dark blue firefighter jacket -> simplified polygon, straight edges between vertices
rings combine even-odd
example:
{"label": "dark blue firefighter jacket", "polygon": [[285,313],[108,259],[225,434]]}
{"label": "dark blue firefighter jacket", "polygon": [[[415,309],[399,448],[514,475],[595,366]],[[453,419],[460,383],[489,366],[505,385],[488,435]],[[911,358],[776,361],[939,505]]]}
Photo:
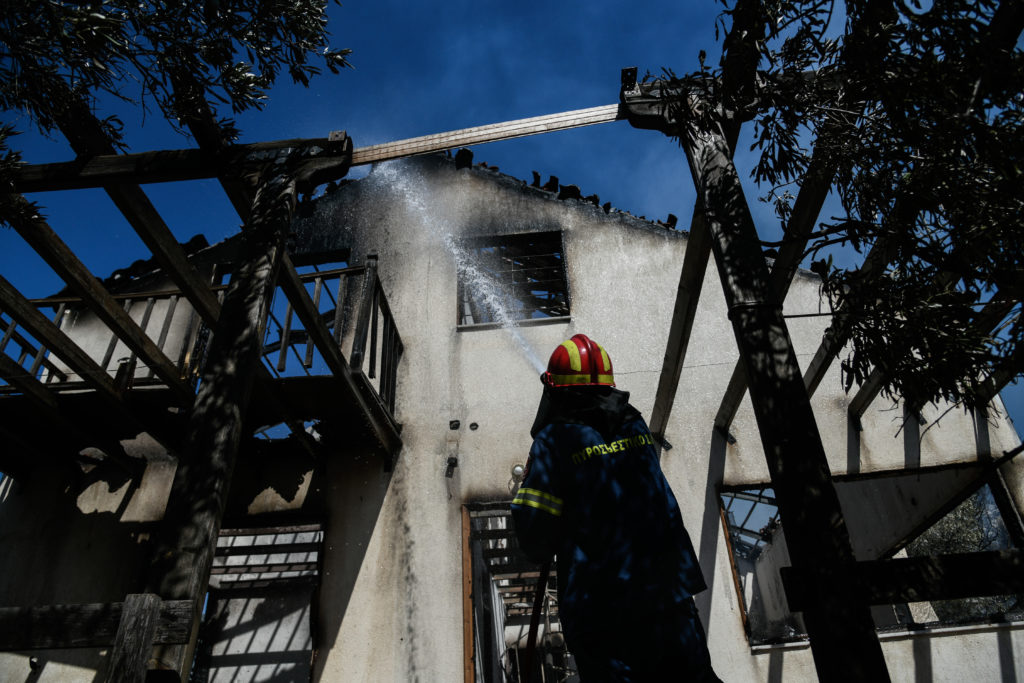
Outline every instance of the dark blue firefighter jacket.
{"label": "dark blue firefighter jacket", "polygon": [[559,612],[568,638],[636,627],[622,622],[624,616],[667,612],[706,588],[690,538],[682,522],[679,506],[661,470],[652,436],[640,413],[628,403],[628,393],[608,387],[547,389],[533,431],[534,438],[526,476],[511,505],[520,547],[532,559],[539,562],[557,554]]}

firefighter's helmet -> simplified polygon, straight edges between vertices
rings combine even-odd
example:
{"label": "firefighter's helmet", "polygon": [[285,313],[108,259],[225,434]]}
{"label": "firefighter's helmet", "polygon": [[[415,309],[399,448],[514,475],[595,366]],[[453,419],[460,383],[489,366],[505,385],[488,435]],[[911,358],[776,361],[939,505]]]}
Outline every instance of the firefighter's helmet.
{"label": "firefighter's helmet", "polygon": [[541,379],[544,384],[551,387],[592,386],[615,386],[612,364],[607,352],[598,344],[584,334],[577,334],[557,347],[551,355],[546,372],[541,375]]}

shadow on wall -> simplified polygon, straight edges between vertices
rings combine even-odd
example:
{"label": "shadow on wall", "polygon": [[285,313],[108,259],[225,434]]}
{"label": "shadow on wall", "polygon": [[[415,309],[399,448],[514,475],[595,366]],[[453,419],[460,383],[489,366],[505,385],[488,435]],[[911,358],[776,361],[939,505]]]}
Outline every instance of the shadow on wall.
{"label": "shadow on wall", "polygon": [[[139,460],[139,468],[130,473],[117,464],[100,460],[82,466],[71,464],[67,467],[39,467],[15,481],[5,477],[5,489],[0,509],[0,568],[0,605],[22,607],[60,604],[121,602],[128,593],[141,592],[151,550],[152,522],[122,520],[133,517],[140,503],[144,461]],[[89,669],[97,669],[93,681],[102,681],[107,652],[91,648],[59,650],[38,650],[21,653],[20,657],[5,657],[0,669],[0,679],[26,682],[62,676],[54,670],[67,665],[80,676]]]}
{"label": "shadow on wall", "polygon": [[723,480],[728,443],[719,430],[713,429],[712,434],[707,481],[705,491],[705,507],[701,525],[701,533],[698,554],[700,566],[707,585],[707,590],[695,597],[695,603],[698,608],[705,631],[710,639],[709,620],[714,584],[717,550],[721,524],[721,511],[718,495],[718,489]]}
{"label": "shadow on wall", "polygon": [[[318,609],[314,616],[315,646],[318,651],[324,653],[334,647],[342,624],[392,477],[393,470],[385,472],[380,455],[368,450],[348,450],[327,457],[327,485],[328,517],[324,535],[319,599],[314,601]],[[320,656],[314,662],[314,680],[320,680],[326,657]]]}

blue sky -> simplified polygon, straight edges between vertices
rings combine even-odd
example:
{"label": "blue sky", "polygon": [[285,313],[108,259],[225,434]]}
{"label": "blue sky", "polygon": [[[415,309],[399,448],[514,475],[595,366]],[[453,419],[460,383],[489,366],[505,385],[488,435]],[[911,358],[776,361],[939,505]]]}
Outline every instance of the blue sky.
{"label": "blue sky", "polygon": [[[351,48],[353,69],[315,79],[308,90],[282,82],[274,89],[264,110],[237,117],[243,142],[298,137],[321,137],[344,128],[359,146],[490,123],[617,102],[620,68],[631,66],[656,73],[666,66],[681,74],[696,69],[702,48],[715,64],[720,51],[714,32],[719,3],[609,2],[519,3],[457,0],[441,3],[421,3],[393,0],[354,0],[330,7],[331,46]],[[659,132],[633,130],[626,121],[475,147],[475,158],[528,181],[535,169],[545,182],[550,174],[633,214],[662,219],[672,212],[685,227],[696,199],[682,150]],[[54,229],[100,277],[150,254],[101,190],[35,195]],[[146,186],[147,192],[179,240],[202,232],[212,243],[238,230],[238,220],[215,181]],[[0,232],[0,271],[30,296],[46,296],[63,285],[13,231]],[[118,107],[100,114],[120,113],[132,151],[192,146],[157,117]],[[24,119],[13,123],[26,133],[14,142],[31,164],[72,158],[65,142],[35,136]],[[751,189],[748,196],[763,235],[773,235],[777,220]],[[1024,422],[1024,386],[1005,392],[1011,415]],[[742,145],[736,161],[741,170],[751,165]]]}

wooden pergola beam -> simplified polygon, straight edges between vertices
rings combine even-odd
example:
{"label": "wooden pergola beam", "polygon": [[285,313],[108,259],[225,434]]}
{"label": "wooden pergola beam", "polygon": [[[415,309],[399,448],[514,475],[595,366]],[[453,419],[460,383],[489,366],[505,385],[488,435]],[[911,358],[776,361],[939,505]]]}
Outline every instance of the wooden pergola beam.
{"label": "wooden pergola beam", "polygon": [[[834,168],[821,147],[816,146],[815,151],[794,205],[788,225],[785,242],[781,247],[772,268],[770,283],[779,301],[784,301],[803,257],[808,241],[829,191],[834,173]],[[726,434],[748,389],[742,358],[739,358],[734,368],[714,422],[715,428]]]}
{"label": "wooden pergola beam", "polygon": [[792,567],[782,567],[781,572],[791,612],[809,609],[816,597],[812,586],[859,586],[869,602],[876,605],[909,602],[917,602],[1024,593],[1024,549],[1005,550],[936,556],[863,561],[840,569],[808,568],[798,570]]}
{"label": "wooden pergola beam", "polygon": [[137,185],[214,178],[229,174],[250,155],[293,147],[305,147],[326,146],[330,141],[326,138],[311,138],[274,141],[237,145],[222,149],[186,149],[153,151],[128,154],[94,153],[72,161],[22,166],[14,175],[16,191],[20,193],[43,192],[104,187],[123,184]]}
{"label": "wooden pergola beam", "polygon": [[181,405],[190,405],[193,399],[192,389],[181,377],[176,366],[145,333],[44,220],[37,218],[29,221],[15,221],[13,227],[64,281],[75,289],[92,311],[172,390]]}
{"label": "wooden pergola beam", "polygon": [[[0,607],[0,651],[107,647],[113,644],[125,607],[123,602],[109,603],[64,604],[30,607]],[[153,642],[157,644],[185,643],[188,638],[188,627],[191,621],[192,602],[185,600],[160,602]]]}

